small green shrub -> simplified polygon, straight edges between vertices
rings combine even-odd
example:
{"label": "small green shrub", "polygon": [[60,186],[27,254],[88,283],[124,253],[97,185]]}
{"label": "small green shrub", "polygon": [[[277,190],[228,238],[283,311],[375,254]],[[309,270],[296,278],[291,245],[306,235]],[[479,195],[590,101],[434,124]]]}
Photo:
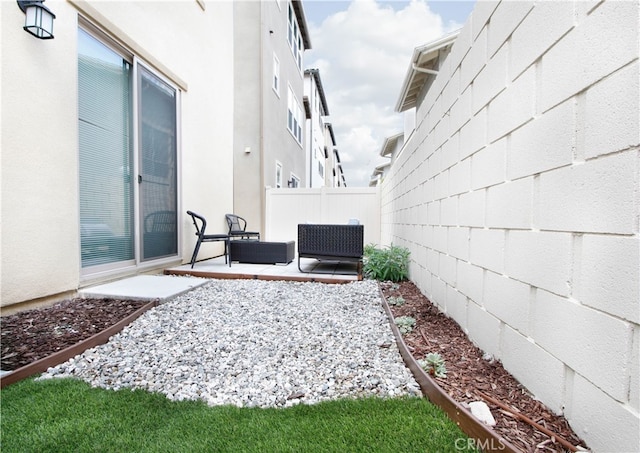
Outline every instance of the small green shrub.
{"label": "small green shrub", "polygon": [[382,281],[391,281],[396,282],[408,279],[409,257],[410,253],[407,248],[392,245],[382,249],[370,244],[364,248],[364,263],[363,270],[366,277],[369,278]]}
{"label": "small green shrub", "polygon": [[387,299],[388,304],[392,306],[401,306],[405,303],[405,299],[401,296],[396,297],[392,296]]}
{"label": "small green shrub", "polygon": [[402,317],[398,317],[394,319],[394,321],[400,332],[403,335],[411,332],[416,323],[416,321],[413,317],[403,316]]}
{"label": "small green shrub", "polygon": [[418,360],[419,365],[428,373],[436,377],[445,378],[447,373],[444,360],[439,353],[428,353],[423,360]]}

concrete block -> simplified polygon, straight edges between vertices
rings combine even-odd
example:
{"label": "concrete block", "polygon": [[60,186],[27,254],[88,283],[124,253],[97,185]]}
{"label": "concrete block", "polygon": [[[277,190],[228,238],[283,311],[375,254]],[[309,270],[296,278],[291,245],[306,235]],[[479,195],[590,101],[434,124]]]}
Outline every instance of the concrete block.
{"label": "concrete block", "polygon": [[457,289],[464,295],[470,299],[476,304],[481,305],[482,303],[484,280],[484,269],[480,267],[470,263],[458,260],[457,279]]}
{"label": "concrete block", "polygon": [[637,230],[637,202],[635,182],[638,172],[637,153],[632,151],[600,158],[541,174],[539,184],[539,228],[545,229],[571,231],[634,234]]}
{"label": "concrete block", "polygon": [[[513,78],[517,77],[537,60],[569,30],[574,26],[574,2],[537,2],[534,8],[513,32],[510,42],[511,54],[509,73]],[[535,35],[535,39],[530,38]]]}
{"label": "concrete block", "polygon": [[464,193],[459,196],[459,222],[460,226],[479,227],[483,227],[485,224],[485,206],[486,190],[476,190],[476,191]]}
{"label": "concrete block", "polygon": [[427,203],[427,205],[429,224],[434,225],[440,224],[440,201],[434,201]]}
{"label": "concrete block", "polygon": [[514,179],[532,175],[571,164],[576,146],[575,139],[576,124],[574,102],[569,100],[550,110],[512,133],[508,151],[507,178]]}
{"label": "concrete block", "polygon": [[427,248],[423,245],[419,244],[415,244],[413,248],[411,249],[411,253],[410,257],[418,263],[422,267],[426,268],[427,264]]}
{"label": "concrete block", "polygon": [[440,262],[439,277],[448,285],[455,288],[456,286],[456,279],[457,259],[446,254],[442,254],[440,258]]}
{"label": "concrete block", "polygon": [[488,56],[493,56],[503,45],[527,15],[534,8],[534,2],[530,0],[525,1],[509,2],[502,2],[498,8],[494,11],[488,29]]}
{"label": "concrete block", "polygon": [[487,229],[471,228],[470,251],[470,263],[498,273],[503,273],[504,269],[505,249],[505,230],[493,229]]}
{"label": "concrete block", "polygon": [[488,60],[486,65],[474,80],[473,85],[472,113],[476,113],[483,108],[494,98],[507,87],[508,75],[508,68],[509,46],[503,46],[493,57]]}
{"label": "concrete block", "polygon": [[441,115],[439,120],[435,126],[432,132],[433,145],[437,148],[441,148],[443,143],[450,137],[455,130],[450,127],[451,123],[451,119],[450,115]]}
{"label": "concrete block", "polygon": [[487,311],[507,325],[516,330],[524,335],[529,335],[528,327],[530,296],[530,286],[507,277],[490,271],[485,272],[484,289],[482,304]]}
{"label": "concrete block", "polygon": [[573,388],[571,406],[565,415],[576,433],[586,441],[592,451],[613,452],[637,452],[640,445],[640,419],[637,412],[612,398],[592,383],[576,373],[573,383]]}
{"label": "concrete block", "polygon": [[434,199],[433,194],[434,196],[433,187],[434,182],[432,179],[428,179],[423,182],[423,201],[426,203],[433,201]]}
{"label": "concrete block", "polygon": [[446,170],[436,175],[434,183],[434,193],[435,199],[441,199],[449,196],[449,172],[450,171]]}
{"label": "concrete block", "polygon": [[506,181],[506,173],[507,139],[504,138],[497,141],[477,152],[471,158],[471,188],[476,189],[488,187]]}
{"label": "concrete block", "polygon": [[449,125],[450,129],[450,135],[459,130],[463,125],[469,121],[472,116],[472,99],[473,101],[472,88],[468,85],[450,109],[450,121]]}
{"label": "concrete block", "polygon": [[489,313],[474,303],[470,302],[468,306],[467,315],[468,335],[479,348],[485,352],[499,357],[500,335],[500,321]]}
{"label": "concrete block", "polygon": [[501,352],[500,359],[507,370],[535,396],[557,414],[563,412],[564,398],[565,368],[563,363],[524,335],[508,326],[505,326],[501,341]]}
{"label": "concrete block", "polygon": [[499,1],[482,1],[476,3],[472,14],[471,29],[471,37],[473,41],[485,27],[487,23],[498,6]]}
{"label": "concrete block", "polygon": [[535,67],[531,67],[521,75],[510,85],[489,103],[489,115],[488,140],[490,143],[502,137],[532,119],[535,111],[536,87],[536,74]]}
{"label": "concrete block", "polygon": [[632,341],[632,330],[630,324],[567,299],[544,291],[537,291],[533,324],[534,332],[532,336],[540,346],[614,398],[621,401],[626,401],[628,396],[628,383],[627,370],[631,359],[629,355]]}
{"label": "concrete block", "polygon": [[461,293],[454,288],[449,286],[447,289],[446,300],[446,314],[458,324],[464,332],[467,328],[466,310],[467,312],[467,298]]}
{"label": "concrete block", "polygon": [[486,214],[486,224],[488,227],[529,229],[532,225],[533,215],[532,207],[533,193],[533,178],[526,178],[493,186],[487,189]]}
{"label": "concrete block", "polygon": [[568,296],[572,265],[572,235],[567,233],[522,231],[510,230],[507,235],[505,257],[505,274],[512,278],[542,289],[561,295]]}
{"label": "concrete block", "polygon": [[485,27],[480,33],[467,53],[461,63],[460,88],[463,90],[468,87],[487,62],[487,31]]}
{"label": "concrete block", "polygon": [[432,248],[433,244],[433,226],[429,225],[423,225],[422,228],[422,234],[421,245],[423,245],[428,248]]}
{"label": "concrete block", "polygon": [[639,51],[638,26],[638,7],[636,2],[605,1],[586,17],[543,56],[542,61],[540,111],[544,111],[564,101],[637,58]]}
{"label": "concrete block", "polygon": [[466,192],[470,189],[471,175],[471,159],[467,158],[453,166],[449,170],[449,195],[455,195]]}
{"label": "concrete block", "polygon": [[639,64],[635,63],[613,74],[596,84],[590,87],[586,93],[586,102],[584,132],[584,152],[586,159],[640,145],[640,124],[638,117],[640,93],[639,86]]}
{"label": "concrete block", "polygon": [[[442,93],[442,105],[445,111],[449,110],[451,107],[457,100],[461,92],[460,87],[460,68],[454,70],[453,74],[448,78],[447,83],[444,87]],[[450,61],[451,54],[445,59]]]}
{"label": "concrete block", "polygon": [[[455,74],[455,71],[460,71],[460,67],[462,60],[466,55],[472,42],[472,17],[462,28],[452,47],[451,51],[446,59],[449,70]],[[475,12],[470,15],[473,16]]]}
{"label": "concrete block", "polygon": [[460,134],[456,132],[450,138],[446,140],[442,147],[442,162],[443,168],[449,168],[455,164],[460,160],[459,153],[460,149],[459,142],[459,136]]}
{"label": "concrete block", "polygon": [[450,255],[463,260],[468,260],[469,254],[469,247],[470,233],[469,228],[459,227],[448,227],[448,252]]}
{"label": "concrete block", "polygon": [[634,337],[631,351],[630,376],[630,382],[629,386],[630,390],[629,397],[629,405],[634,408],[637,413],[640,412],[640,326],[635,326]]}
{"label": "concrete block", "polygon": [[426,253],[426,267],[429,272],[438,276],[439,272],[439,262],[441,253],[436,250],[432,248],[427,248]]}
{"label": "concrete block", "polygon": [[446,253],[448,248],[447,243],[448,245],[448,228],[444,226],[434,226],[433,230],[434,236],[434,243],[433,248],[438,251],[442,253]]}
{"label": "concrete block", "polygon": [[453,226],[457,225],[458,221],[458,196],[444,198],[440,203],[441,211],[441,224],[448,226]]}
{"label": "concrete block", "polygon": [[580,268],[573,294],[576,299],[589,306],[640,325],[640,241],[637,235],[632,237],[625,237],[609,235],[589,235],[582,236],[582,244]]}
{"label": "concrete block", "polygon": [[459,152],[460,159],[466,158],[487,145],[487,108],[484,108],[474,115],[469,122],[464,125],[460,131],[460,154]]}
{"label": "concrete block", "polygon": [[440,310],[444,311],[445,305],[447,286],[445,282],[437,277],[434,273],[431,283],[432,292],[429,298],[434,305],[438,306]]}

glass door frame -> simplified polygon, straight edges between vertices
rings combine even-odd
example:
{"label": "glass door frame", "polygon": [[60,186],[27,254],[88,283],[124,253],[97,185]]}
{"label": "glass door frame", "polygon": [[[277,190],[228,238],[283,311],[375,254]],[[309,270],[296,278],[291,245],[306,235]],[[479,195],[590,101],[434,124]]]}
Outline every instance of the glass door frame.
{"label": "glass door frame", "polygon": [[[128,49],[117,43],[104,32],[90,22],[79,17],[78,28],[117,53],[132,64],[131,81],[131,88],[132,152],[130,174],[130,182],[132,186],[133,200],[132,212],[133,216],[133,243],[134,259],[114,262],[94,266],[82,267],[80,259],[80,276],[81,282],[94,280],[113,275],[123,274],[160,267],[164,264],[181,260],[182,254],[182,227],[181,216],[182,208],[181,145],[182,141],[181,120],[181,101],[182,91],[178,85],[157,70],[151,65],[144,62]],[[140,124],[139,67],[143,67],[148,71],[175,90],[176,141],[175,152],[176,190],[176,222],[177,250],[176,254],[146,261],[142,261],[143,233],[141,213],[142,203],[139,182],[141,152],[140,147]],[[81,250],[80,237],[78,237],[79,254]]]}

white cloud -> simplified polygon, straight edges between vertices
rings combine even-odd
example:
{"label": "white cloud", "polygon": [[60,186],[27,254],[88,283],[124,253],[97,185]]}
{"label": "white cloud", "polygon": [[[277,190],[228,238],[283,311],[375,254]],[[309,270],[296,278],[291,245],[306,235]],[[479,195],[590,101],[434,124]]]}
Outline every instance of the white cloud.
{"label": "white cloud", "polygon": [[384,161],[378,154],[384,138],[402,131],[402,115],[393,112],[414,48],[436,39],[460,25],[454,24],[445,25],[441,17],[431,11],[425,0],[413,0],[400,9],[381,4],[374,0],[358,0],[344,5],[347,9],[329,16],[318,26],[310,24],[311,40],[313,47],[306,56],[306,67],[319,68],[325,90],[331,119],[348,186],[367,186],[374,167]]}

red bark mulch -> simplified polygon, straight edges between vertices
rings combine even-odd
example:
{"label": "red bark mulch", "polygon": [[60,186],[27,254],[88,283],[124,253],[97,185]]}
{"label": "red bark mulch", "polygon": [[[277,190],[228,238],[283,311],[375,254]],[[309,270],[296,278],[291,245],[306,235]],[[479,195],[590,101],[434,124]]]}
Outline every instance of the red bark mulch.
{"label": "red bark mulch", "polygon": [[[542,403],[534,399],[524,387],[504,369],[500,362],[484,355],[482,351],[473,344],[455,321],[442,313],[428,300],[412,282],[406,281],[395,284],[386,282],[379,285],[387,300],[391,297],[402,297],[406,302],[399,306],[389,305],[394,317],[405,316],[414,317],[416,324],[412,332],[403,336],[403,340],[416,360],[423,359],[427,353],[438,353],[444,358],[447,374],[445,378],[433,378],[457,403],[467,403],[475,401],[486,401],[496,421],[496,425],[492,429],[513,445],[527,452],[540,452],[544,451],[561,452],[567,451],[557,442],[527,423],[516,418],[512,413],[520,413],[576,446],[586,449],[586,445],[573,431],[564,417],[556,415]],[[506,411],[495,404],[484,400],[480,392],[507,405],[511,411]]]}

